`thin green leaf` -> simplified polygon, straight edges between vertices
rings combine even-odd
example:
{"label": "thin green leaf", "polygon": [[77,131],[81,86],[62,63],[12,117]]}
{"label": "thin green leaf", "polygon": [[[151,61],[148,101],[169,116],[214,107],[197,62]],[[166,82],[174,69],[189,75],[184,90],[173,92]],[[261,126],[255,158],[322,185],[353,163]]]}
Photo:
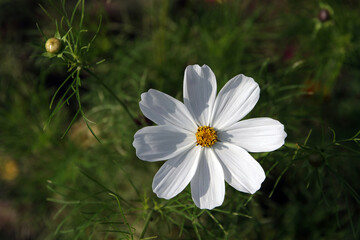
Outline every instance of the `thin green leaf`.
{"label": "thin green leaf", "polygon": [[44,127],[45,130],[50,123],[52,119],[55,115],[57,112],[61,110],[65,103],[67,103],[70,98],[75,94],[75,92],[71,93],[64,102],[63,100],[64,98],[67,94],[70,89],[72,89],[70,85],[66,91],[58,102],[55,108],[52,113],[51,113],[45,126]]}
{"label": "thin green leaf", "polygon": [[71,128],[75,121],[80,111],[80,109],[78,109],[77,113],[76,113],[72,119],[72,120],[68,126],[66,130],[62,136],[61,139],[63,139],[67,134]]}
{"label": "thin green leaf", "polygon": [[131,239],[133,239],[133,233],[132,228],[128,222],[126,218],[122,208],[120,202],[119,198],[115,195],[111,193],[109,193],[109,195],[115,198],[118,204],[118,206],[121,216],[123,219],[125,224],[128,228],[128,230],[131,235]]}
{"label": "thin green leaf", "polygon": [[224,239],[227,239],[228,237],[228,233],[224,228],[220,222],[215,218],[216,217],[212,215],[210,211],[206,210],[206,212],[213,220],[219,227],[223,232],[224,234]]}
{"label": "thin green leaf", "polygon": [[106,59],[103,59],[99,61],[94,64],[98,65],[106,61]]}
{"label": "thin green leaf", "polygon": [[70,74],[69,75],[58,88],[55,92],[51,100],[49,108],[51,109],[52,107],[53,101],[54,103],[55,98],[60,90],[66,83],[72,76],[73,78],[73,74],[76,72],[74,71]]}
{"label": "thin green leaf", "polygon": [[75,14],[82,0],[78,0],[76,4],[75,5],[74,9],[73,9],[70,21],[71,24],[73,24],[73,19],[74,21]]}
{"label": "thin green leaf", "polygon": [[48,12],[41,4],[38,4],[39,6],[42,10],[51,20],[55,20]]}
{"label": "thin green leaf", "polygon": [[309,139],[312,133],[312,129],[311,128],[304,142],[304,146],[306,146]]}
{"label": "thin green leaf", "polygon": [[93,37],[90,41],[88,45],[89,46],[88,51],[90,47],[93,42],[96,38],[101,28],[102,22],[102,15],[100,15],[99,18],[99,22],[98,27]]}
{"label": "thin green leaf", "polygon": [[75,204],[75,205],[80,204],[80,201],[69,201],[57,199],[51,198],[46,198],[47,201],[53,202],[57,203],[70,205]]}
{"label": "thin green leaf", "polygon": [[45,42],[47,39],[47,38],[41,29],[38,23],[36,23],[36,26],[38,30],[44,39]]}

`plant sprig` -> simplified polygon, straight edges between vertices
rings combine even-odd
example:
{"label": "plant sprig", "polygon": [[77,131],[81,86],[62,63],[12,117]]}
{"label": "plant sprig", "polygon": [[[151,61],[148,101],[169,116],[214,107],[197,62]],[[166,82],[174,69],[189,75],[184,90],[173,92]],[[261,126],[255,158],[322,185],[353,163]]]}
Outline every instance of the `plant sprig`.
{"label": "plant sprig", "polygon": [[[78,0],[75,4],[74,8],[70,14],[67,13],[66,6],[66,0],[61,0],[61,7],[59,7],[51,0],[49,0],[50,3],[61,16],[60,25],[58,22],[43,6],[39,4],[40,7],[44,12],[54,23],[56,28],[54,38],[59,40],[61,44],[61,48],[54,52],[48,52],[43,53],[43,56],[50,58],[56,57],[62,60],[67,67],[68,76],[66,78],[60,85],[54,93],[50,103],[50,110],[53,106],[56,98],[61,89],[67,87],[64,94],[62,95],[52,111],[44,128],[46,129],[55,115],[65,106],[65,104],[69,105],[69,100],[75,96],[78,107],[78,109],[61,138],[65,137],[71,128],[78,116],[80,114],[93,136],[100,142],[100,141],[90,126],[91,121],[86,117],[81,103],[80,90],[82,83],[82,73],[85,72],[91,75],[96,81],[96,83],[101,85],[118,101],[130,118],[134,121],[134,118],[124,101],[117,96],[94,72],[90,70],[92,67],[87,60],[87,55],[94,41],[100,32],[102,21],[102,17],[100,16],[97,29],[90,41],[85,44],[82,40],[82,34],[89,31],[83,26],[85,13],[85,0]],[[77,27],[75,24],[75,18],[79,9],[80,11],[80,18]],[[49,40],[43,33],[38,24],[37,25],[40,32],[45,38]],[[96,65],[105,61],[104,59],[96,62]]]}

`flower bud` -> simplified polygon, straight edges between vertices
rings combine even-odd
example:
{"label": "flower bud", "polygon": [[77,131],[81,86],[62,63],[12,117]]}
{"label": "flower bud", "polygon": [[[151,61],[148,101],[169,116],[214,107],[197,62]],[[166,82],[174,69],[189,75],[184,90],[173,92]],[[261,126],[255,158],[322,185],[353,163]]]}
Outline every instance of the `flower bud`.
{"label": "flower bud", "polygon": [[326,9],[321,9],[318,14],[318,18],[321,22],[325,22],[329,20],[330,20],[331,16],[330,17],[330,12]]}
{"label": "flower bud", "polygon": [[46,42],[45,47],[47,52],[55,54],[59,52],[60,52],[62,45],[60,40],[56,38],[49,38]]}

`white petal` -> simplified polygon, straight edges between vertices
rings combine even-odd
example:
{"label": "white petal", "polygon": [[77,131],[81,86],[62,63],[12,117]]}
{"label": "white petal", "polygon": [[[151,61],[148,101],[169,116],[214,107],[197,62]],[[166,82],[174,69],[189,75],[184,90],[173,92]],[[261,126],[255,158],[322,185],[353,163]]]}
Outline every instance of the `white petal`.
{"label": "white petal", "polygon": [[191,115],[188,110],[183,103],[172,97],[166,94],[156,90],[150,89],[149,91],[141,95],[140,108],[144,115],[152,121],[159,125],[174,125],[181,128],[186,129],[193,132],[196,132],[197,127]]}
{"label": "white petal", "polygon": [[215,102],[214,109],[212,114],[211,123],[212,126],[218,129],[222,129],[227,127],[240,120],[250,112],[256,104],[259,98],[260,94],[260,90],[258,84],[251,78],[240,74],[231,79],[221,90],[218,95]]}
{"label": "white petal", "polygon": [[287,135],[284,130],[284,126],[278,121],[270,118],[255,118],[251,119],[245,120],[235,123],[224,131],[218,131],[218,137],[221,141],[226,142],[230,142],[241,147],[250,152],[263,152],[274,151],[282,146]]}
{"label": "white petal", "polygon": [[263,169],[259,163],[247,152],[243,149],[235,145],[229,143],[225,143],[217,142],[213,147],[216,154],[220,160],[224,173],[226,182],[239,191],[254,194],[259,188],[260,190],[261,185],[265,178],[265,174]]}
{"label": "white petal", "polygon": [[225,194],[225,190],[224,173],[221,165],[211,148],[203,148],[199,163],[198,168],[191,182],[191,186],[192,198],[196,205],[201,209],[212,209],[215,207],[220,206],[223,202]]}
{"label": "white petal", "polygon": [[152,187],[154,192],[156,193],[158,197],[168,199],[175,197],[178,194],[189,184],[195,173],[197,169],[198,165],[201,148],[199,147],[194,147],[185,153],[178,156],[165,162],[156,174],[153,181]]}
{"label": "white petal", "polygon": [[189,134],[187,131],[173,127],[165,125],[161,126],[155,126],[147,127],[143,128],[136,132],[134,136],[133,146],[135,147],[136,151],[136,155],[141,159],[147,161],[157,161],[169,159],[175,157],[188,149],[192,146],[195,146],[196,138],[194,134]]}
{"label": "white petal", "polygon": [[211,113],[215,99],[216,95],[217,87],[216,79],[214,74],[210,68],[206,64],[201,67],[198,65],[192,65],[185,68],[183,91],[184,104],[189,110],[193,115],[198,125],[202,126],[209,125]]}

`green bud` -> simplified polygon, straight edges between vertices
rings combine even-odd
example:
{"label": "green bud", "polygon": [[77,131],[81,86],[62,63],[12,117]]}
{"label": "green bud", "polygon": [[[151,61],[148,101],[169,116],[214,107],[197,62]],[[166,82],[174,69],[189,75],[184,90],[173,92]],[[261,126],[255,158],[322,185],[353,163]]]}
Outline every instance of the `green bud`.
{"label": "green bud", "polygon": [[58,51],[59,53],[62,47],[61,41],[59,39],[55,38],[49,38],[46,42],[45,47],[47,52],[54,54],[58,53]]}

